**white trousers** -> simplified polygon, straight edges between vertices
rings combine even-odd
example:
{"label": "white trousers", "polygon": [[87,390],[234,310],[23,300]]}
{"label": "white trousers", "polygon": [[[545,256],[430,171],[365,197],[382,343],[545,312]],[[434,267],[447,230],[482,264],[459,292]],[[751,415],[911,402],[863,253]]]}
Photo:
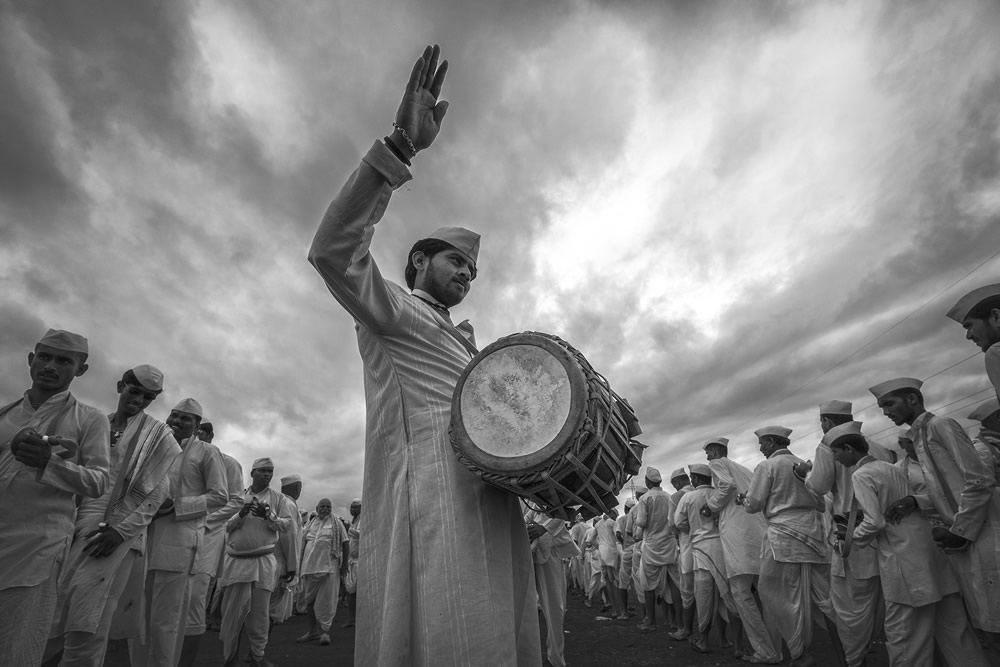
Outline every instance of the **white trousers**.
{"label": "white trousers", "polygon": [[845,563],[848,567],[846,576],[831,576],[830,587],[830,596],[836,619],[838,632],[843,646],[848,667],[859,667],[863,662],[869,648],[880,606],[882,605],[880,576],[867,579],[857,579],[850,575],[849,563]]}
{"label": "white trousers", "polygon": [[307,607],[314,613],[322,633],[328,633],[336,614],[339,595],[340,581],[339,571],[325,574],[310,574],[302,576],[302,585],[304,589]]}
{"label": "white trousers", "polygon": [[152,570],[147,573],[145,584],[145,596],[146,624],[145,641],[129,640],[132,667],[159,667],[176,665],[179,659],[186,625],[192,576],[185,572],[175,572],[160,570]]}
{"label": "white trousers", "polygon": [[758,589],[764,611],[788,646],[792,659],[799,659],[812,643],[813,604],[828,618],[835,619],[829,591],[830,583],[830,565],[823,563],[783,563],[774,560],[772,550],[766,549],[762,558]]}
{"label": "white trousers", "polygon": [[191,587],[189,598],[188,611],[186,617],[185,635],[203,635],[206,630],[206,611],[208,600],[208,594],[211,582],[212,576],[206,573],[191,574]]}
{"label": "white trousers", "polygon": [[934,660],[934,648],[935,642],[949,667],[986,667],[988,663],[969,623],[964,603],[959,593],[954,593],[933,604],[915,607],[886,602],[885,628],[890,667],[932,667]]}
{"label": "white trousers", "polygon": [[108,597],[95,633],[74,631],[66,632],[62,639],[63,647],[63,655],[59,663],[60,667],[101,667],[104,662],[112,620],[117,609],[119,600],[127,585],[133,568],[145,557],[130,549],[114,574],[113,582],[108,592]]}
{"label": "white trousers", "polygon": [[729,577],[730,592],[736,609],[756,657],[768,661],[780,660],[782,656],[774,644],[764,623],[760,608],[753,594],[752,587],[757,576],[750,574],[742,574]]}
{"label": "white trousers", "polygon": [[565,570],[562,561],[551,556],[547,562],[540,564],[534,563],[535,580],[538,596],[547,628],[547,658],[552,667],[565,667],[564,649],[565,643],[563,625],[565,609],[566,587]]}
{"label": "white trousers", "polygon": [[52,626],[57,603],[57,584],[58,564],[53,564],[52,576],[36,586],[11,587],[0,591],[0,656],[4,667],[36,667],[41,664],[49,633]]}
{"label": "white trousers", "polygon": [[269,631],[269,608],[271,591],[264,588],[257,588],[255,582],[241,582],[226,586],[223,590],[221,639],[223,643],[223,657],[226,662],[234,657],[239,647],[240,630],[245,628],[247,634],[251,655],[258,660],[264,657]]}

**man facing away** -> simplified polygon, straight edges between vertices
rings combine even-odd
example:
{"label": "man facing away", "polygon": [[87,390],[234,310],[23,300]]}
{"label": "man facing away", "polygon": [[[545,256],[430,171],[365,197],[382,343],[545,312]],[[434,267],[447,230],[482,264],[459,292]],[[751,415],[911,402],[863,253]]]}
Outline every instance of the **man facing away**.
{"label": "man facing away", "polygon": [[109,460],[109,421],[98,409],[79,403],[70,391],[72,381],[86,372],[89,349],[86,337],[71,332],[49,329],[27,356],[31,385],[21,398],[0,408],[0,646],[4,664],[10,667],[35,667],[41,662],[57,604],[57,584],[73,533],[78,498],[100,498],[107,491]]}
{"label": "man facing away", "polygon": [[788,646],[794,666],[815,664],[815,660],[807,653],[812,641],[812,609],[814,604],[824,616],[835,649],[843,660],[839,644],[834,613],[829,595],[830,579],[830,548],[821,514],[825,509],[825,502],[806,488],[793,471],[793,466],[802,461],[788,450],[791,429],[780,426],[768,426],[755,431],[761,452],[767,458],[755,468],[744,502],[745,511],[752,513],[761,512],[767,521],[768,528],[763,548],[758,590],[763,608],[773,619],[775,625]]}
{"label": "man facing away", "polygon": [[644,617],[638,626],[641,632],[652,632],[656,626],[656,614],[655,609],[657,592],[665,589],[668,565],[676,562],[676,540],[673,530],[673,517],[674,507],[670,497],[661,487],[662,476],[656,468],[646,467],[645,484],[648,490],[638,501],[635,510],[635,527],[637,538],[642,540],[641,555],[642,580],[644,589]]}
{"label": "man facing away", "polygon": [[529,510],[525,516],[528,535],[532,542],[532,553],[539,601],[547,629],[547,660],[552,667],[565,667],[564,649],[566,644],[563,629],[567,584],[563,560],[579,555],[579,550],[569,534],[563,521],[534,510]]}
{"label": "man facing away", "polygon": [[[740,645],[742,629],[728,586],[723,549],[716,520],[710,512],[701,512],[713,490],[711,486],[712,474],[710,467],[705,464],[698,463],[688,466],[693,490],[684,495],[674,512],[674,521],[679,531],[690,535],[695,572],[695,591],[697,611],[697,631],[692,633],[689,642],[697,652],[708,653],[707,631],[716,612],[730,612],[737,640]],[[721,597],[726,610],[717,610],[716,602]],[[721,633],[723,643],[726,642],[724,627]]]}
{"label": "man facing away", "polygon": [[994,472],[994,481],[1000,480],[1000,399],[993,397],[978,405],[966,418],[981,423],[980,431],[973,440],[973,444],[985,465]]}
{"label": "man facing away", "polygon": [[986,372],[996,394],[1000,399],[1000,344],[1000,305],[1000,283],[979,287],[965,295],[947,312],[947,316],[962,325],[966,332],[966,338],[981,349],[984,354]]}
{"label": "man facing away", "polygon": [[[63,651],[60,665],[98,667],[103,664],[113,618],[126,585],[132,576],[141,576],[145,570],[146,529],[167,496],[173,467],[181,451],[169,427],[144,412],[163,390],[163,374],[155,367],[143,364],[125,372],[117,383],[118,407],[108,418],[110,425],[110,474],[108,491],[100,497],[83,499],[77,512],[75,537],[60,585],[60,604],[49,652],[54,654],[62,645]],[[132,625],[131,637],[138,636],[138,623]]]}
{"label": "man facing away", "polygon": [[[853,548],[846,560],[834,551],[831,560],[830,596],[837,619],[839,636],[843,639],[847,667],[859,667],[867,655],[881,611],[879,572],[876,549],[872,543]],[[853,470],[842,465],[835,465],[832,451],[822,440],[817,446],[812,466],[807,463],[796,465],[795,472],[816,496],[829,496],[832,516],[846,520],[850,515],[854,495],[851,481]],[[835,426],[853,422],[852,403],[840,400],[828,400],[819,405],[820,426],[824,434]],[[892,459],[888,451],[878,443],[870,440],[868,453],[876,459],[891,463]]]}
{"label": "man facing away", "polygon": [[376,223],[382,218],[393,192],[412,178],[406,164],[435,140],[448,105],[438,99],[447,70],[447,61],[438,66],[439,48],[429,46],[414,66],[396,117],[395,129],[385,142],[376,141],[330,206],[313,241],[309,257],[331,292],[354,320],[364,367],[367,414],[363,491],[366,504],[366,528],[361,535],[358,592],[358,627],[355,657],[356,665],[436,665],[497,664],[537,665],[541,663],[537,602],[529,544],[517,496],[488,485],[458,462],[448,437],[452,397],[460,375],[476,351],[468,323],[453,325],[449,311],[466,297],[477,270],[479,235],[461,228],[441,228],[416,244],[407,257],[406,290],[383,277],[369,250]]}
{"label": "man facing away", "polygon": [[761,545],[766,529],[766,523],[760,514],[749,514],[736,503],[737,498],[748,491],[752,477],[750,470],[728,458],[728,438],[718,437],[709,440],[703,445],[712,475],[714,486],[700,511],[705,515],[718,517],[719,529],[730,593],[752,649],[746,655],[746,661],[757,664],[775,664],[781,661],[781,652],[774,645],[753,592],[759,574]]}
{"label": "man facing away", "polygon": [[992,473],[980,458],[963,428],[955,420],[935,415],[925,409],[921,380],[913,378],[895,378],[869,388],[884,414],[898,425],[907,423],[927,489],[927,496],[908,495],[890,506],[889,519],[933,506],[944,524],[934,537],[938,545],[948,555],[955,569],[973,626],[994,636],[1000,631],[1000,491],[996,488]]}
{"label": "man facing away", "polygon": [[629,615],[629,590],[633,588],[632,583],[632,561],[634,545],[634,539],[631,528],[634,524],[634,517],[630,518],[631,512],[637,502],[632,497],[625,501],[623,514],[616,519],[615,526],[615,535],[619,545],[620,555],[618,571],[618,593],[626,619]]}
{"label": "man facing away", "polygon": [[931,536],[931,525],[918,513],[911,513],[891,523],[884,518],[892,505],[911,493],[901,468],[868,455],[870,443],[862,434],[860,422],[851,422],[831,427],[824,436],[824,445],[830,448],[838,465],[851,470],[853,479],[852,491],[863,517],[849,536],[845,531],[839,535],[838,551],[871,543],[876,544],[881,583],[886,603],[885,628],[890,666],[933,666],[935,643],[949,666],[969,665],[985,666],[987,662],[969,624],[957,581],[943,554],[935,546]]}
{"label": "man facing away", "polygon": [[175,665],[179,659],[183,643],[198,547],[201,543],[207,515],[228,503],[225,467],[217,447],[197,439],[196,430],[202,419],[203,409],[195,399],[185,397],[172,409],[166,421],[182,451],[172,472],[169,493],[148,530],[147,569],[144,592],[145,608],[144,633],[130,644],[133,667]]}
{"label": "man facing away", "polygon": [[303,530],[303,548],[300,573],[310,625],[309,630],[296,640],[303,643],[319,639],[321,646],[330,644],[329,631],[336,614],[341,580],[347,567],[348,535],[343,523],[332,514],[332,502],[324,497],[316,506],[316,515]]}
{"label": "man facing away", "polygon": [[264,667],[270,664],[264,657],[269,631],[269,613],[271,594],[276,578],[277,561],[274,552],[280,535],[290,530],[295,518],[284,495],[269,488],[275,470],[271,458],[264,457],[254,461],[251,471],[252,485],[245,491],[243,508],[226,523],[227,543],[220,585],[223,590],[221,639],[223,643],[223,657],[226,665],[236,665],[241,630],[245,629],[249,642],[251,667]]}
{"label": "man facing away", "polygon": [[[673,606],[676,618],[677,630],[670,634],[671,639],[678,641],[687,640],[693,633],[693,625],[695,617],[694,566],[690,534],[674,530],[677,555],[676,566],[668,566],[668,574],[671,567],[676,567],[677,587],[681,604],[679,610],[675,600]],[[684,468],[679,468],[672,473],[670,481],[676,492],[670,497],[674,509],[686,493],[694,489]]]}

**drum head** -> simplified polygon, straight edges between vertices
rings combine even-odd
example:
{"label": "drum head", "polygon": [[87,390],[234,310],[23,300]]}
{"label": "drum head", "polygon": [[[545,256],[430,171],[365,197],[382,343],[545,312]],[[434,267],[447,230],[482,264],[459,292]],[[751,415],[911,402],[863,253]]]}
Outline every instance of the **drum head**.
{"label": "drum head", "polygon": [[453,401],[452,426],[454,444],[476,465],[487,472],[522,473],[543,468],[571,443],[579,428],[586,403],[586,380],[580,366],[567,350],[549,337],[531,332],[509,336],[487,347],[473,360],[460,378]]}

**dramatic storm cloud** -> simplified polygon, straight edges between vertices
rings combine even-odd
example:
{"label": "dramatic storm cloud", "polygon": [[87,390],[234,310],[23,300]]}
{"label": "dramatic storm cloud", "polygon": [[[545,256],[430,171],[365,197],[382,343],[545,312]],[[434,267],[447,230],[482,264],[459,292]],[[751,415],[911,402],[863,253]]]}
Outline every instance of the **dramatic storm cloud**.
{"label": "dramatic storm cloud", "polygon": [[549,332],[569,340],[633,404],[644,426],[647,462],[666,470],[701,460],[701,441],[717,434],[733,439],[732,456],[752,465],[760,459],[752,429],[776,422],[795,429],[793,452],[809,458],[819,436],[816,405],[827,398],[853,400],[868,431],[891,443],[897,430],[873,407],[866,386],[899,374],[925,378],[929,406],[961,418],[989,393],[980,354],[942,314],[964,290],[1000,279],[1000,8],[988,0],[895,3],[703,2],[374,2],[9,3],[0,12],[0,242],[0,400],[14,400],[27,386],[25,356],[46,327],[70,328],[90,338],[93,369],[73,385],[81,400],[111,410],[116,376],[137,363],[154,363],[166,373],[166,391],[150,410],[160,418],[183,396],[197,397],[216,426],[216,443],[248,466],[255,456],[273,456],[278,476],[298,471],[305,479],[304,506],[329,495],[342,515],[361,488],[365,401],[353,325],[304,258],[322,212],[372,142],[387,134],[410,67],[426,43],[438,43],[451,66],[442,96],[452,103],[437,143],[414,160],[414,180],[394,195],[372,248],[384,274],[398,281],[411,242],[441,224],[464,224],[483,233],[479,279],[456,315],[473,320],[480,344],[524,329]]}

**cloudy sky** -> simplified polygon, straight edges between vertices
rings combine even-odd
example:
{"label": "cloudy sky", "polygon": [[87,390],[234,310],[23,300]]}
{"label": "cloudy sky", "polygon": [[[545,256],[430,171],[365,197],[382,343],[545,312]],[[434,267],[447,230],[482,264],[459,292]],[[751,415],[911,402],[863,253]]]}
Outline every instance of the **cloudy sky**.
{"label": "cloudy sky", "polygon": [[484,234],[478,280],[456,315],[473,320],[480,344],[530,329],[556,334],[577,347],[637,409],[649,446],[645,461],[666,470],[701,460],[700,442],[715,434],[732,438],[731,456],[752,466],[760,459],[752,429],[777,422],[795,429],[793,452],[810,458],[819,434],[816,403],[829,397],[854,401],[868,432],[894,442],[896,429],[873,407],[866,386],[900,374],[925,378],[929,407],[961,418],[988,394],[980,353],[942,313],[967,289],[1000,280],[1000,7],[990,0],[894,2],[626,2],[564,1],[97,2],[4,3],[0,12],[0,400],[14,400],[27,386],[25,355],[48,326],[76,330],[91,339],[91,370],[73,386],[80,399],[109,410],[115,405],[114,379],[133,364],[152,363],[166,371],[166,391],[150,410],[160,419],[184,395],[200,399],[217,429],[216,443],[245,463],[271,454],[278,474],[303,473],[307,506],[329,495],[340,513],[361,488],[364,418],[361,365],[351,320],[329,295],[305,255],[323,211],[373,140],[387,134],[410,68],[426,43],[439,43],[451,66],[442,96],[452,104],[437,142],[414,161],[414,180],[394,196],[372,250],[385,275],[401,281],[405,252],[414,239],[443,224],[468,225]]}

